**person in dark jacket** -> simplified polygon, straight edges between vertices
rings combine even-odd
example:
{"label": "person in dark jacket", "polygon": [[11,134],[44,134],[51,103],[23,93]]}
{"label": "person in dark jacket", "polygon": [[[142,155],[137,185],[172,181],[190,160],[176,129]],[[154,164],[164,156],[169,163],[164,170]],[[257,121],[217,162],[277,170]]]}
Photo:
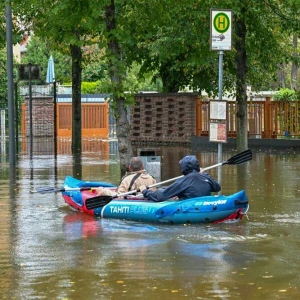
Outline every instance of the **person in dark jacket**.
{"label": "person in dark jacket", "polygon": [[219,192],[221,188],[220,184],[211,177],[208,173],[204,172],[200,167],[198,159],[193,155],[188,155],[179,161],[182,173],[185,177],[180,178],[168,187],[165,189],[160,189],[156,191],[151,191],[145,186],[140,186],[140,190],[145,198],[157,202],[161,202],[169,199],[176,196],[181,200],[197,197],[203,196],[207,196],[211,195],[211,192]]}

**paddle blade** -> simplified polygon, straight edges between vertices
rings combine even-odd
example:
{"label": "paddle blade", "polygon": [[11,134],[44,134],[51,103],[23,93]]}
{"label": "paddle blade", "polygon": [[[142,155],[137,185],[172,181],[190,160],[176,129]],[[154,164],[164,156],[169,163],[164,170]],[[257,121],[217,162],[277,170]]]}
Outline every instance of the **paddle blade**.
{"label": "paddle blade", "polygon": [[252,153],[250,149],[248,149],[233,156],[225,162],[222,164],[237,165],[238,165],[246,162],[251,160],[252,158]]}
{"label": "paddle blade", "polygon": [[35,191],[31,191],[31,193],[39,193],[43,194],[48,193],[56,193],[60,192],[75,191],[91,190],[93,188],[91,187],[87,187],[69,188],[58,188],[46,186],[44,187],[37,187]]}
{"label": "paddle blade", "polygon": [[31,191],[31,193],[39,193],[43,194],[50,193],[54,193],[63,192],[64,190],[65,189],[60,189],[53,187],[46,186],[44,187],[40,187],[36,188],[36,190],[35,191]]}
{"label": "paddle blade", "polygon": [[113,199],[113,197],[111,196],[107,196],[103,195],[105,196],[98,196],[87,199],[86,198],[85,204],[87,209],[90,210],[105,206],[106,204],[110,203]]}

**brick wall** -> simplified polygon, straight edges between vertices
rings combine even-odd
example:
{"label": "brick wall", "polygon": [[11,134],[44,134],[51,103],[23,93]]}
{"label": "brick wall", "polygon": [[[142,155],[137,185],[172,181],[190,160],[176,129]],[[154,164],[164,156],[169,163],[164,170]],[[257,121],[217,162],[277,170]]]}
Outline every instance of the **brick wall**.
{"label": "brick wall", "polygon": [[[109,134],[108,115],[108,103],[82,103],[82,136],[85,137],[89,136],[107,138]],[[32,98],[32,133],[34,137],[54,137],[54,105],[52,97],[36,96]],[[57,103],[57,136],[71,136],[72,128],[72,103]],[[23,136],[30,136],[30,125],[29,102],[29,98],[27,97],[22,105],[22,123],[21,132]]]}
{"label": "brick wall", "polygon": [[182,93],[166,94],[154,93],[152,94],[139,94],[135,95],[135,100],[136,104],[132,107],[130,116],[131,120],[131,141],[141,143],[139,142],[180,143],[190,143],[192,135],[195,135],[196,125],[196,103],[197,95],[193,93]]}
{"label": "brick wall", "polygon": [[[34,96],[36,97],[32,97],[32,132],[33,136],[40,137],[49,137],[53,136],[54,117],[53,102],[53,98],[45,96],[38,96],[40,97]],[[28,136],[30,135],[30,124],[29,103],[29,99],[30,98],[26,97],[24,102],[25,110],[24,123],[26,130],[25,135]]]}

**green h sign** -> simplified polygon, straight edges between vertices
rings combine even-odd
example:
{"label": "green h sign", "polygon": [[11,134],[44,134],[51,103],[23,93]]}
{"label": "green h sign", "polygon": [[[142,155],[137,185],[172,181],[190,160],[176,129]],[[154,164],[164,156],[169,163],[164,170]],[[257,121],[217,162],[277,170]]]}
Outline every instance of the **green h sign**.
{"label": "green h sign", "polygon": [[222,33],[226,32],[229,29],[230,25],[230,20],[227,14],[223,13],[219,13],[214,17],[213,24],[214,28],[217,32]]}
{"label": "green h sign", "polygon": [[230,10],[219,10],[211,9],[211,19],[210,17],[211,25],[210,27],[211,29],[210,39],[211,43],[211,50],[231,50],[232,46],[232,11]]}

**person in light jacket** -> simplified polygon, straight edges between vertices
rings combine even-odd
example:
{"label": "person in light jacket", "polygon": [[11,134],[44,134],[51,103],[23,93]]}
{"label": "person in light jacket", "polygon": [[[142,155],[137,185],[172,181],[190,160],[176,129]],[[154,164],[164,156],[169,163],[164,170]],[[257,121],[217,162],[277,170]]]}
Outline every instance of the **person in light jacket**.
{"label": "person in light jacket", "polygon": [[[139,190],[139,187],[143,185],[148,186],[155,184],[156,180],[150,175],[145,171],[144,166],[142,160],[138,157],[133,157],[130,162],[129,166],[129,170],[122,179],[117,189],[114,191],[107,188],[103,188],[101,187],[94,189],[97,195],[104,195],[113,196],[135,190]],[[153,186],[152,190],[157,190]]]}
{"label": "person in light jacket", "polygon": [[147,186],[140,186],[140,190],[145,198],[157,202],[161,202],[177,196],[181,200],[198,197],[211,195],[212,192],[219,192],[221,188],[220,184],[216,181],[207,173],[202,169],[200,167],[198,159],[193,155],[186,155],[183,159],[179,161],[182,173],[184,177],[177,179],[175,182],[165,189],[159,189],[156,191],[152,191],[147,188]]}

